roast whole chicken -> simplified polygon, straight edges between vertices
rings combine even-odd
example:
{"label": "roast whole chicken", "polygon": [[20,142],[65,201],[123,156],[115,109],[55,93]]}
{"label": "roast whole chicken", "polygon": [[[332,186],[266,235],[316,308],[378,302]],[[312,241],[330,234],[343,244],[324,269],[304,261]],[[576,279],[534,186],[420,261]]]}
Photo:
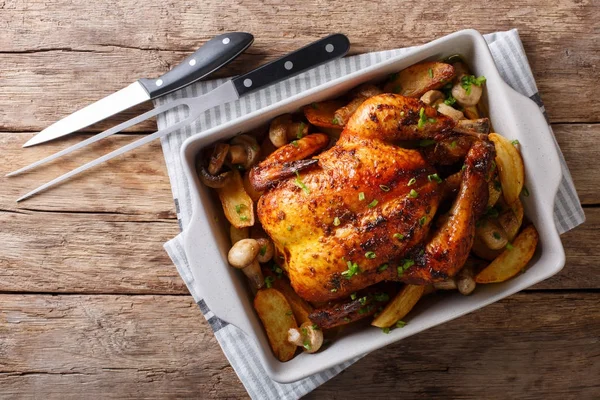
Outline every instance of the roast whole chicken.
{"label": "roast whole chicken", "polygon": [[[494,148],[483,135],[461,132],[454,121],[416,99],[393,94],[382,94],[368,98],[351,117],[335,145],[324,151],[330,140],[325,134],[311,134],[278,149],[251,171],[250,180],[256,190],[264,192],[257,205],[257,214],[262,226],[285,259],[283,265],[296,292],[307,301],[321,302],[343,298],[354,292],[383,281],[401,281],[420,285],[444,280],[456,274],[466,261],[474,239],[475,222],[485,210],[488,198],[488,177],[494,161]],[[441,179],[436,168],[438,158],[445,148],[462,154],[464,164],[459,176],[456,195],[450,209],[439,209],[442,199],[448,192],[446,179]],[[445,147],[436,145],[425,148],[405,148],[406,141],[422,141],[451,144]]]}

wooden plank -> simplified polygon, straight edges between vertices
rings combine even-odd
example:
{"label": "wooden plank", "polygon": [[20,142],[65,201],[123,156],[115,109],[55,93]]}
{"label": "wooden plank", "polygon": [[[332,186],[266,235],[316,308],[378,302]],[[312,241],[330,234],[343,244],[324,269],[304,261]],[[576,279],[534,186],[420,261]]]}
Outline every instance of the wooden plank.
{"label": "wooden plank", "polygon": [[582,225],[562,235],[561,238],[566,254],[566,264],[563,270],[556,275],[534,286],[535,289],[596,289],[600,288],[600,253],[597,251],[598,247],[598,232],[600,232],[600,208],[585,208],[586,218],[586,222]]}
{"label": "wooden plank", "polygon": [[[19,213],[0,212],[0,292],[132,293],[185,294],[187,290],[163,248],[163,243],[175,236],[180,231],[175,220],[153,221],[115,214],[41,213],[37,212]],[[587,223],[564,235],[563,240],[567,258],[566,266],[559,274],[537,285],[533,289],[589,289],[600,288],[600,255],[597,251],[597,233],[600,229],[600,208],[587,209]]]}
{"label": "wooden plank", "polygon": [[[436,1],[416,4],[391,0],[380,2],[355,3],[336,0],[324,4],[316,0],[264,4],[260,2],[229,3],[215,0],[203,2],[201,9],[192,0],[178,1],[176,7],[165,3],[145,4],[142,11],[136,1],[109,1],[99,4],[82,1],[61,1],[49,3],[36,0],[5,5],[0,14],[0,26],[5,27],[0,43],[0,62],[3,66],[3,89],[0,93],[0,103],[4,104],[0,130],[36,131],[92,101],[121,88],[140,77],[150,77],[166,71],[214,34],[232,30],[245,30],[256,34],[256,44],[227,74],[235,74],[294,49],[333,31],[345,32],[350,36],[355,53],[419,44],[463,28],[475,28],[483,32],[519,28],[525,47],[549,114],[554,122],[597,122],[600,109],[598,102],[581,100],[595,97],[595,88],[600,76],[597,66],[600,57],[594,28],[597,14],[592,4],[573,0],[562,0],[551,8],[542,0],[531,1],[516,7],[510,2],[488,7]],[[276,14],[278,24],[269,23]],[[151,125],[143,125],[140,129],[151,129]],[[377,21],[377,29],[368,21]]]}
{"label": "wooden plank", "polygon": [[136,214],[136,219],[143,218],[155,219],[176,218],[170,185],[159,141],[155,141],[131,152],[94,168],[55,187],[39,195],[20,203],[14,202],[17,198],[44,183],[104,154],[142,137],[141,135],[119,135],[106,139],[19,176],[6,178],[5,173],[30,164],[88,137],[83,135],[49,143],[45,145],[24,149],[20,146],[34,134],[0,133],[0,147],[2,151],[0,162],[0,188],[0,210],[31,210]]}
{"label": "wooden plank", "polygon": [[582,204],[587,205],[596,205],[600,204],[600,192],[598,189],[597,177],[600,173],[600,167],[596,161],[600,156],[597,143],[600,139],[600,124],[589,125],[583,124],[561,124],[553,126],[554,133],[565,158],[576,187],[578,195]]}
{"label": "wooden plank", "polygon": [[113,214],[29,213],[13,213],[5,212],[0,215],[0,292],[135,293],[177,293],[184,294],[188,292],[176,269],[163,248],[163,243],[180,233],[176,220],[151,221]]}
{"label": "wooden plank", "polygon": [[[97,168],[82,179],[75,180],[15,207],[14,199],[28,189],[77,165],[75,160],[53,164],[49,167],[23,177],[8,179],[0,176],[0,202],[2,209],[25,213],[0,212],[2,224],[0,254],[0,291],[44,291],[100,293],[187,293],[184,286],[162,248],[162,244],[178,233],[169,187],[157,143],[141,149],[126,160],[115,160],[113,165]],[[587,224],[563,236],[567,257],[567,265],[561,273],[535,287],[540,289],[600,288],[600,258],[595,250],[597,246],[596,232],[600,227],[600,209],[587,208]],[[595,139],[600,132],[600,125],[556,125],[555,132],[573,172],[580,196],[589,203],[599,202],[595,179],[598,169]],[[4,157],[0,161],[0,170],[5,171],[26,164],[67,144],[67,142],[35,148],[35,154],[20,148],[21,138],[27,139],[32,134],[0,133]],[[134,138],[121,136],[108,141],[101,146],[116,146]],[[91,159],[107,149],[102,147],[85,155]],[[38,213],[29,209],[54,211]]]}
{"label": "wooden plank", "polygon": [[[245,397],[246,393],[222,354],[208,325],[188,296],[82,296],[0,295],[0,334],[9,340],[0,341],[0,389],[3,398],[21,398],[44,393],[44,398],[80,398],[83,386],[87,397],[119,398],[136,397],[160,398],[171,397],[219,398]],[[315,391],[307,398],[363,398],[377,396],[412,398],[525,398],[593,398],[598,390],[600,348],[597,333],[600,328],[600,314],[595,293],[530,293],[517,295],[373,353]]]}
{"label": "wooden plank", "polygon": [[573,294],[519,294],[477,312],[415,336],[371,354],[311,394],[306,399],[332,397],[344,392],[344,398],[367,398],[387,393],[391,398],[496,399],[516,398],[521,399],[567,399],[596,398],[599,390],[600,362],[600,347],[597,333],[600,328],[600,311],[597,306],[598,295],[594,293],[577,293]]}
{"label": "wooden plank", "polygon": [[3,304],[0,314],[0,380],[0,395],[3,399],[37,397],[64,399],[80,399],[84,389],[86,398],[166,398],[197,397],[203,394],[213,397],[245,396],[245,392],[234,371],[229,365],[208,325],[190,296],[92,296],[0,295]]}
{"label": "wooden plank", "polygon": [[[127,155],[113,160],[44,193],[19,204],[15,203],[16,198],[41,184],[107,152],[142,137],[138,135],[117,135],[38,169],[18,177],[7,178],[0,174],[0,209],[9,210],[27,209],[76,212],[106,212],[145,215],[149,218],[175,218],[175,211],[165,165],[158,140]],[[600,138],[600,124],[554,124],[554,131],[572,173],[578,193],[583,204],[593,205],[600,204],[600,193],[597,189],[597,177],[600,173],[600,165],[594,161],[600,156],[596,144]],[[3,156],[0,160],[0,171],[7,172],[26,165],[71,145],[88,136],[74,137],[27,149],[21,148],[22,143],[32,137],[33,133],[19,133],[5,132],[0,134],[0,146],[3,150]]]}

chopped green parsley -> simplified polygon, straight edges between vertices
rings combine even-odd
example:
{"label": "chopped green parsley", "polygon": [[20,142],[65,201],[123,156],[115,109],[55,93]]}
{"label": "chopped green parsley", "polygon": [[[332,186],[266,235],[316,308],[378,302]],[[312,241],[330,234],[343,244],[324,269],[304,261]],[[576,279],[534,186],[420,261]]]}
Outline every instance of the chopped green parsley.
{"label": "chopped green parsley", "polygon": [[436,172],[435,174],[429,175],[428,176],[428,180],[431,181],[429,182],[434,181],[438,183],[441,183],[442,181],[442,180]]}
{"label": "chopped green parsley", "polygon": [[466,92],[468,96],[471,92],[471,89],[472,85],[481,86],[486,82],[486,78],[484,76],[476,77],[473,75],[466,75],[461,78],[461,86]]}
{"label": "chopped green parsley", "polygon": [[444,101],[445,104],[451,106],[456,103],[456,100],[450,93],[447,98]]}
{"label": "chopped green parsley", "polygon": [[389,300],[389,295],[386,293],[375,293],[374,297],[377,302],[384,302]]}
{"label": "chopped green parsley", "polygon": [[357,263],[352,263],[351,261],[347,261],[347,265],[348,269],[347,270],[342,272],[341,275],[345,277],[346,279],[350,279],[353,276],[358,274],[362,271]]}
{"label": "chopped green parsley", "polygon": [[302,181],[300,177],[300,175],[298,171],[296,171],[296,177],[295,182],[296,186],[300,187],[306,194],[310,194],[310,190],[307,187]]}
{"label": "chopped green parsley", "polygon": [[303,133],[305,125],[302,121],[299,125],[297,132],[297,136],[296,134],[297,139],[301,139],[303,137]]}
{"label": "chopped green parsley", "polygon": [[274,277],[270,276],[269,276],[265,278],[265,285],[267,288],[271,288],[273,283],[275,279]]}
{"label": "chopped green parsley", "polygon": [[415,264],[415,263],[413,260],[409,259],[404,259],[403,262],[403,264],[398,266],[397,268],[398,276],[402,276],[404,272],[405,271]]}

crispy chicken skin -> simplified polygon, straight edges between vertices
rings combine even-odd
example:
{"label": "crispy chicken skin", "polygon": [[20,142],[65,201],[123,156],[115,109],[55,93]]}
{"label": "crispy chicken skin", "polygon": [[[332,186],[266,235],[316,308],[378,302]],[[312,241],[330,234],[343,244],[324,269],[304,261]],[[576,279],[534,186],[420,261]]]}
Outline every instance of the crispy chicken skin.
{"label": "crispy chicken skin", "polygon": [[[258,203],[257,211],[261,224],[285,258],[285,268],[296,292],[308,301],[326,301],[345,297],[356,291],[385,280],[423,284],[444,279],[455,274],[465,262],[473,242],[475,221],[487,202],[487,177],[494,155],[493,146],[478,139],[468,150],[460,190],[446,221],[438,230],[431,232],[432,220],[438,209],[443,190],[440,183],[429,177],[437,172],[418,150],[402,148],[395,144],[400,140],[432,139],[439,141],[454,135],[454,121],[416,99],[390,94],[382,94],[368,99],[353,114],[336,144],[315,158],[319,162],[292,168],[294,175],[290,177],[290,166],[299,161],[297,156],[287,162],[277,155],[268,158],[252,170],[250,177],[252,184],[266,190]],[[310,154],[307,150],[314,141],[315,152],[323,148],[323,139],[308,135],[297,142],[304,158]],[[396,266],[406,264],[406,259],[415,264],[399,274]],[[266,185],[265,177],[282,177]],[[354,274],[346,272],[356,266]],[[424,117],[418,114],[424,108]]]}

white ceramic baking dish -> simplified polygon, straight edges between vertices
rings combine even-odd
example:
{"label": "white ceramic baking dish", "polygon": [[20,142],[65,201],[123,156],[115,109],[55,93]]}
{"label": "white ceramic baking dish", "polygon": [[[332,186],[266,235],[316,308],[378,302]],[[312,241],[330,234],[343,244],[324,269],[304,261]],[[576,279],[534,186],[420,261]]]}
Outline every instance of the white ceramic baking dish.
{"label": "white ceramic baking dish", "polygon": [[[283,382],[295,381],[355,357],[372,351],[495,302],[544,280],[560,271],[565,261],[564,251],[553,218],[554,200],[561,177],[559,160],[553,138],[545,120],[536,103],[512,90],[500,77],[484,39],[476,30],[464,30],[433,41],[406,54],[327,83],[188,139],[181,148],[185,172],[192,185],[193,216],[185,232],[185,248],[195,280],[201,287],[201,292],[209,308],[220,318],[238,327],[254,340],[260,358],[269,376],[276,381]],[[225,139],[265,124],[277,115],[294,111],[306,104],[336,97],[364,82],[383,79],[392,73],[424,60],[438,60],[454,54],[461,54],[477,76],[483,75],[487,78],[484,101],[495,131],[520,142],[525,165],[527,185],[531,195],[523,199],[526,216],[534,223],[540,234],[540,244],[527,272],[501,284],[479,285],[472,296],[463,296],[457,293],[423,299],[409,315],[406,327],[384,334],[380,329],[368,326],[348,329],[325,350],[316,354],[300,354],[289,362],[281,363],[273,355],[266,336],[252,305],[252,295],[247,285],[245,276],[227,265],[227,255],[230,245],[226,223],[222,217],[215,221],[215,215],[222,216],[221,206],[210,189],[201,185],[195,172],[194,161],[200,150],[214,141]]]}

